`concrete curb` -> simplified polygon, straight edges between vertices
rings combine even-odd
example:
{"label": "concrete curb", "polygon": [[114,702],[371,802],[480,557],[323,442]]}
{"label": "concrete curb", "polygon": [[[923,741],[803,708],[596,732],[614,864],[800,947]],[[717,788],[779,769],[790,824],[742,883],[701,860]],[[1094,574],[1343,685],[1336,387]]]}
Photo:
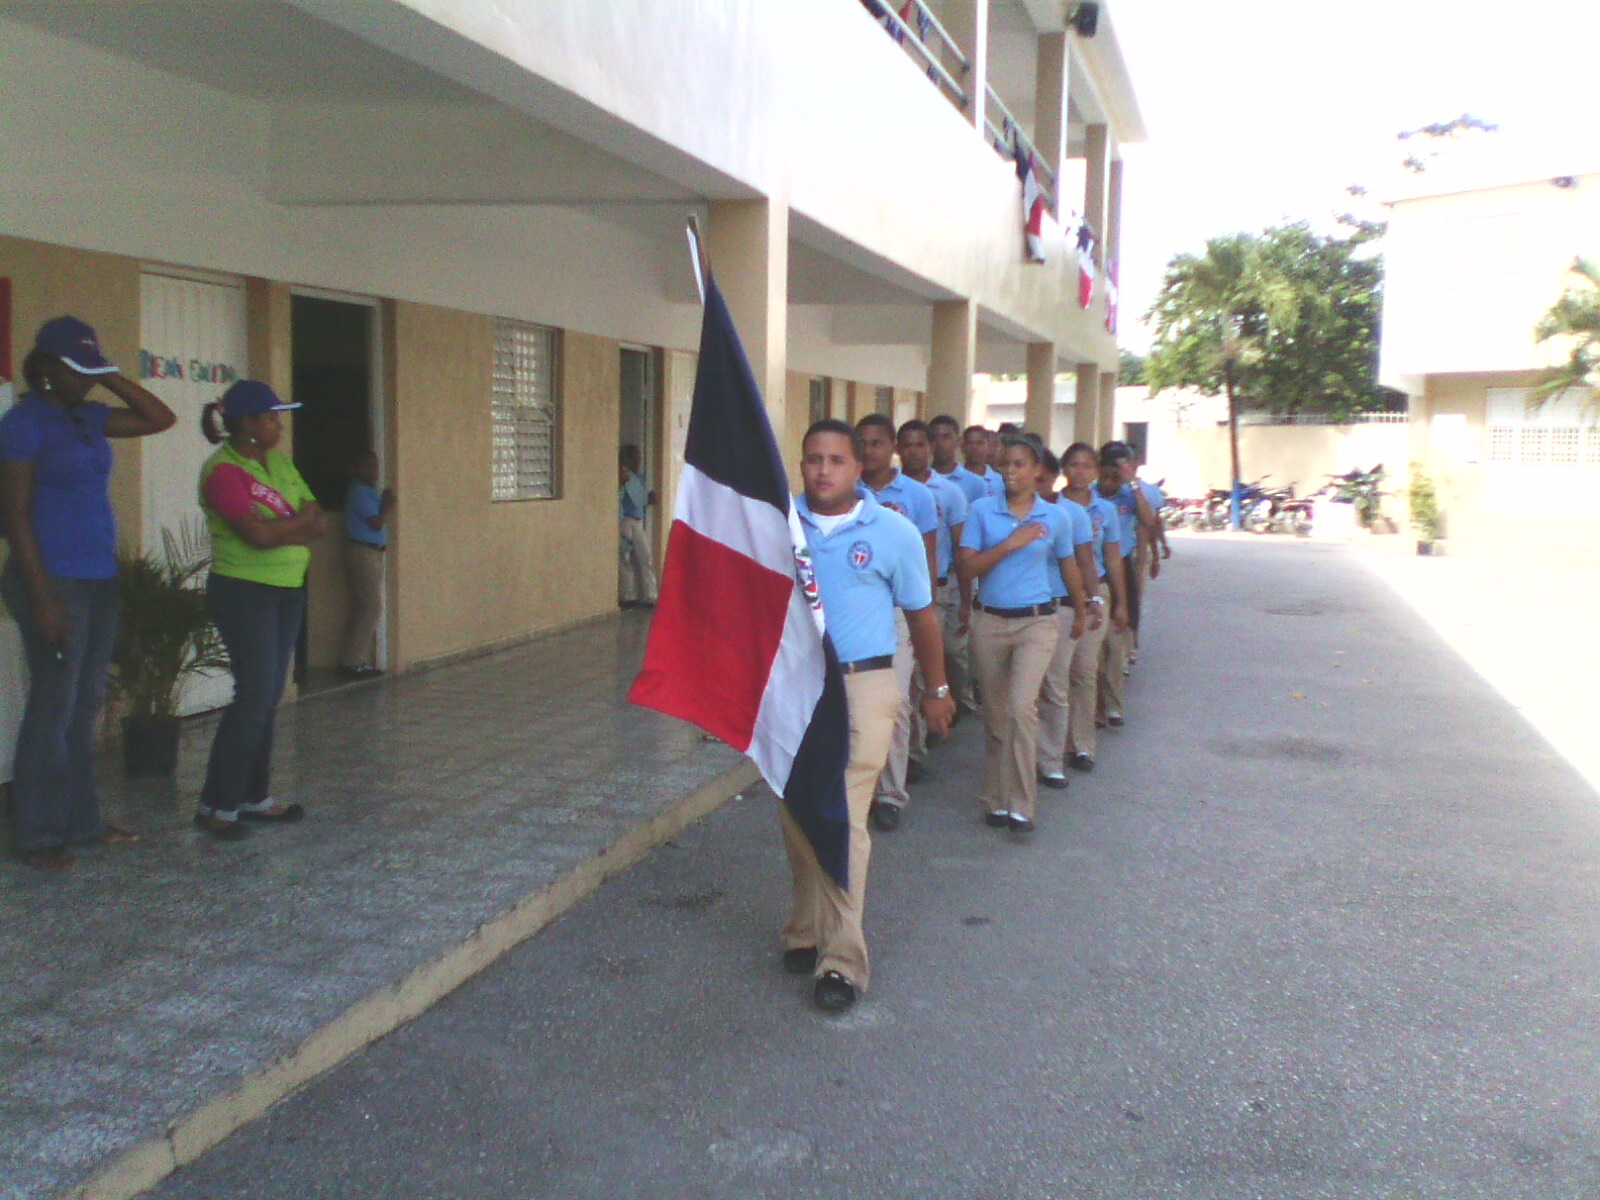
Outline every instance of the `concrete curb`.
{"label": "concrete curb", "polygon": [[460,943],[392,985],[383,988],[351,1007],[284,1057],[248,1077],[233,1090],[172,1121],[164,1135],[123,1152],[83,1184],[59,1195],[59,1200],[127,1200],[141,1194],[261,1116],[282,1099],[423,1012],[600,887],[607,880],[641,861],[647,854],[760,780],[754,764],[744,761],[623,836],[542,891],[524,898],[504,913],[479,926]]}

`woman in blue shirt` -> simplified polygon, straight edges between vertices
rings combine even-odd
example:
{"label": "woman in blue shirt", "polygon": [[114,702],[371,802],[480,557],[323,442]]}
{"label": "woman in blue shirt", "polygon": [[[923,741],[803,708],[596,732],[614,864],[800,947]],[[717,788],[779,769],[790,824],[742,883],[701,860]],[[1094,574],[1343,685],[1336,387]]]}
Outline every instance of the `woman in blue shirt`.
{"label": "woman in blue shirt", "polygon": [[1037,703],[1043,678],[1056,646],[1059,632],[1053,576],[1065,583],[1075,615],[1071,636],[1081,636],[1086,620],[1086,593],[1075,559],[1069,520],[1057,506],[1045,502],[1035,491],[1041,456],[1037,444],[1025,438],[1011,437],[1003,442],[1001,466],[1005,495],[980,499],[971,505],[957,556],[957,572],[963,579],[980,581],[970,629],[971,654],[983,699],[987,769],[983,803],[986,823],[1024,833],[1033,831],[1036,794]]}
{"label": "woman in blue shirt", "polygon": [[[29,389],[0,420],[0,513],[11,548],[0,582],[0,594],[20,629],[31,680],[16,750],[12,800],[15,846],[27,864],[43,870],[62,870],[73,863],[70,847],[130,839],[130,834],[101,820],[93,772],[94,744],[118,618],[116,531],[108,487],[113,455],[107,439],[147,436],[171,428],[176,417],[157,397],[119,373],[101,352],[95,331],[81,320],[66,315],[43,324],[21,369]],[[123,404],[115,409],[86,398],[100,384]]]}

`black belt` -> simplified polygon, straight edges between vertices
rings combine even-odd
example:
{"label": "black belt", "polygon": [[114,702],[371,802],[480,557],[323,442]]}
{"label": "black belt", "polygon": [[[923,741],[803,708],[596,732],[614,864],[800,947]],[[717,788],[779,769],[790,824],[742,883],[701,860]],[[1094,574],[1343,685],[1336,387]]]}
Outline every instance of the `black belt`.
{"label": "black belt", "polygon": [[894,655],[884,655],[841,663],[840,668],[842,673],[846,675],[892,668],[894,660]]}
{"label": "black belt", "polygon": [[947,576],[943,576],[937,578],[937,585],[942,587],[947,585],[949,577]]}
{"label": "black belt", "polygon": [[1057,603],[1053,600],[1042,604],[1015,608],[1005,608],[993,607],[982,604],[974,605],[982,612],[999,617],[1014,619],[1049,615],[1057,610]]}

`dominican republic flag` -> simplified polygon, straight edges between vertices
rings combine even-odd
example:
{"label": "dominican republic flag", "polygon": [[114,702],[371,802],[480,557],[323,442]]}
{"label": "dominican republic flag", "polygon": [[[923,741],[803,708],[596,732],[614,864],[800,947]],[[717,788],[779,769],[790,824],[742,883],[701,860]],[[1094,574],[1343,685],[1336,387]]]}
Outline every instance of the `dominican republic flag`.
{"label": "dominican republic flag", "polygon": [[1021,183],[1022,207],[1026,249],[1026,260],[1031,263],[1042,263],[1046,260],[1043,242],[1043,220],[1046,207],[1046,199],[1038,181],[1034,153],[1022,146],[1019,139],[1014,151],[1017,174]]}
{"label": "dominican republic flag", "polygon": [[1093,254],[1095,241],[1093,232],[1087,221],[1079,223],[1077,238],[1077,245],[1079,268],[1079,286],[1078,299],[1081,308],[1088,308],[1093,299],[1096,276],[1096,271]]}
{"label": "dominican republic flag", "polygon": [[1105,325],[1108,332],[1114,334],[1117,330],[1117,321],[1119,292],[1118,279],[1119,267],[1117,261],[1109,260],[1106,265],[1107,278],[1106,283],[1107,312]]}
{"label": "dominican republic flag", "polygon": [[843,677],[824,623],[821,602],[806,542],[760,393],[722,296],[707,272],[700,352],[682,472],[644,664],[628,695],[631,702],[691,722],[750,756],[806,835],[823,869],[843,889],[849,885],[849,822],[844,777],[850,747]]}

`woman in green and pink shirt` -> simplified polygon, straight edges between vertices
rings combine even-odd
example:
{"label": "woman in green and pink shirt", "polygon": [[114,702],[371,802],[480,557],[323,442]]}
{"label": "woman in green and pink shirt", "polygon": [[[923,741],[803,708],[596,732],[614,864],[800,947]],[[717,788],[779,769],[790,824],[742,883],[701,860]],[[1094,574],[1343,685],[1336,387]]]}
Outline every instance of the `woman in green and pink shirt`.
{"label": "woman in green and pink shirt", "polygon": [[195,824],[221,840],[236,840],[251,832],[241,821],[293,822],[305,815],[300,804],[279,805],[270,795],[270,771],[276,709],[285,686],[305,612],[305,583],[311,544],[325,532],[325,516],[290,458],[276,449],[282,434],[279,412],[299,406],[282,402],[265,383],[240,379],[202,413],[202,430],[209,441],[221,444],[200,472],[200,496],[212,538],[212,567],[207,583],[207,604],[230,656],[236,692],[215,733]]}

